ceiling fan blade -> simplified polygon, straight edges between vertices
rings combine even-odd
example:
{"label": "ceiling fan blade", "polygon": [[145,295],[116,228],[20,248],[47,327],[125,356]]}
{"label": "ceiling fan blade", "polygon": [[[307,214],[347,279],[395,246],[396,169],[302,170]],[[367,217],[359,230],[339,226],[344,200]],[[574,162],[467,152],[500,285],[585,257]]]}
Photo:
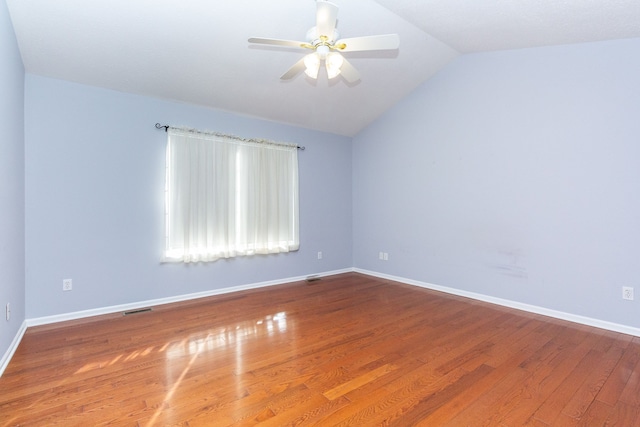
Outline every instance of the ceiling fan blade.
{"label": "ceiling fan blade", "polygon": [[334,46],[336,49],[342,52],[348,52],[372,50],[380,50],[399,49],[399,36],[396,34],[388,34],[386,35],[380,35],[349,38],[342,39],[337,41]]}
{"label": "ceiling fan blade", "polygon": [[305,42],[288,40],[264,38],[253,37],[248,39],[248,42],[252,43],[261,44],[281,46],[291,47],[306,48],[313,48],[313,46]]}
{"label": "ceiling fan blade", "polygon": [[306,68],[305,65],[304,61],[304,57],[297,62],[279,78],[282,80],[288,80],[294,77]]}
{"label": "ceiling fan blade", "polygon": [[318,0],[317,3],[316,30],[317,29],[318,36],[327,36],[330,41],[333,37],[333,33],[336,26],[338,8],[335,4],[322,0]]}
{"label": "ceiling fan blade", "polygon": [[356,68],[344,58],[342,65],[340,69],[340,74],[350,83],[355,82],[360,79],[360,74]]}

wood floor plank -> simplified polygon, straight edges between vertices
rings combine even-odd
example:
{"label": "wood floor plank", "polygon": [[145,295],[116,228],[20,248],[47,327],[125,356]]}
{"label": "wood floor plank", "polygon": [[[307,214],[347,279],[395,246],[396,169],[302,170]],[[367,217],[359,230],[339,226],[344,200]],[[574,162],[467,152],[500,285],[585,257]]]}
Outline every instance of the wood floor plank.
{"label": "wood floor plank", "polygon": [[479,399],[507,377],[519,372],[522,363],[529,358],[531,354],[544,345],[550,339],[540,334],[531,336],[536,340],[531,340],[527,346],[521,349],[493,369],[490,373],[479,379],[463,393],[454,396],[444,403],[432,413],[425,417],[418,425],[431,426],[435,425],[439,426],[449,424],[451,420],[468,407],[477,405]]}
{"label": "wood floor plank", "polygon": [[521,390],[521,385],[530,375],[527,371],[521,368],[515,368],[513,371],[494,384],[492,388],[487,391],[469,406],[454,417],[452,419],[448,425],[456,426],[460,425],[477,426],[489,426],[500,425],[497,420],[501,419],[505,413],[518,404],[517,396],[520,396]]}
{"label": "wood floor plank", "polygon": [[595,400],[589,407],[583,416],[578,420],[572,419],[572,421],[578,421],[574,424],[580,427],[600,426],[604,426],[609,418],[613,411],[612,407],[602,402]]}
{"label": "wood floor plank", "polygon": [[598,361],[597,365],[593,366],[586,378],[567,403],[563,409],[562,413],[575,419],[580,420],[591,405],[600,391],[603,385],[621,358],[624,350],[618,347],[612,347],[610,350],[603,354]]}
{"label": "wood floor plank", "polygon": [[[551,340],[537,352],[538,357],[530,358],[519,366],[531,373],[522,383],[517,385],[505,395],[501,404],[501,411],[493,411],[500,414],[491,420],[497,425],[511,425],[515,426],[524,425],[531,415],[540,407],[541,403],[551,390],[557,391],[569,374],[575,363],[575,358],[579,358],[593,346],[597,345],[598,339],[595,335],[593,341],[584,341],[569,352],[564,351],[558,354],[558,349],[563,347],[559,339]],[[571,417],[560,414],[550,425],[573,425],[579,419],[582,413],[577,414],[573,413]],[[592,401],[593,395],[583,401],[587,407]],[[564,408],[565,410],[573,400],[572,398]]]}
{"label": "wood floor plank", "polygon": [[575,361],[580,359],[597,344],[599,338],[598,334],[584,335],[580,343],[568,345],[565,341],[565,335],[560,328],[557,335],[538,349],[531,352],[529,357],[518,366],[532,373],[522,383],[517,385],[507,393],[515,399],[517,404],[513,405],[507,410],[503,410],[500,418],[494,421],[507,425],[525,425],[534,413],[541,407],[547,396],[554,393],[571,373],[575,367]]}
{"label": "wood floor plank", "polygon": [[[622,392],[619,399],[620,402],[623,402],[634,407],[636,406],[640,406],[640,361],[636,363],[636,364],[628,379]],[[634,345],[633,352],[637,351]]]}
{"label": "wood floor plank", "polygon": [[386,364],[339,385],[331,389],[324,392],[323,394],[327,399],[332,400],[342,396],[375,380],[397,369],[397,366],[390,364]]}
{"label": "wood floor plank", "polygon": [[533,426],[540,427],[579,425],[640,426],[640,338],[570,323],[356,273],[345,273],[311,283],[299,282],[154,307],[150,312],[128,316],[114,314],[28,329],[0,381],[0,426],[130,425],[135,426],[174,425],[178,426],[313,425]]}
{"label": "wood floor plank", "polygon": [[606,420],[604,426],[617,426],[640,427],[640,409],[636,406],[619,401],[614,407],[613,411]]}
{"label": "wood floor plank", "polygon": [[587,354],[579,360],[575,367],[562,382],[545,401],[535,413],[536,418],[552,426],[555,421],[560,415],[565,407],[584,382],[593,368],[603,356],[601,352],[590,350]]}
{"label": "wood floor plank", "polygon": [[597,397],[598,401],[614,406],[619,399],[625,388],[634,370],[640,361],[640,342],[631,342],[622,356],[619,362],[603,386]]}
{"label": "wood floor plank", "polygon": [[[342,426],[359,425],[376,425],[399,421],[407,412],[426,399],[444,390],[452,384],[455,384],[468,373],[459,368],[444,375],[438,375],[433,373],[413,372],[407,379],[399,380],[398,384],[402,387],[394,387],[394,391],[386,394],[380,393],[360,402],[354,402],[353,408],[346,408],[350,411],[349,416],[345,410],[341,415],[342,421],[336,425]],[[416,371],[422,371],[427,370],[423,368]]]}
{"label": "wood floor plank", "polygon": [[[460,395],[464,395],[467,390],[475,385],[477,381],[491,373],[495,369],[487,365],[482,365],[469,372],[460,370],[465,373],[454,381],[450,382],[443,388],[437,389],[429,394],[423,393],[420,394],[420,399],[411,399],[411,405],[402,405],[396,410],[394,423],[400,423],[406,425],[417,425],[423,420],[452,399]],[[392,418],[387,414],[382,414],[378,417],[381,422]]]}

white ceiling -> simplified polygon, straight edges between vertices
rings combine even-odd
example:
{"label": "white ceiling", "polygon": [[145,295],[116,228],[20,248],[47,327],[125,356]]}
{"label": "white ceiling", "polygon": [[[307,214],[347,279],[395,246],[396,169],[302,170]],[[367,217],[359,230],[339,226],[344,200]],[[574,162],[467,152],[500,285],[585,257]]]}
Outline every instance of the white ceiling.
{"label": "white ceiling", "polygon": [[304,41],[305,33],[315,22],[315,0],[193,0],[187,1],[165,0],[7,0],[26,72],[127,92],[191,103],[322,131],[353,136],[461,53],[640,37],[640,0],[332,0],[339,7],[338,26],[341,37],[396,33],[400,36],[400,50],[344,54],[361,73],[361,80],[350,85],[340,77],[329,82],[322,73],[316,82],[302,74],[289,81],[279,81],[279,76],[306,53],[297,49],[250,45],[246,40],[253,36]]}

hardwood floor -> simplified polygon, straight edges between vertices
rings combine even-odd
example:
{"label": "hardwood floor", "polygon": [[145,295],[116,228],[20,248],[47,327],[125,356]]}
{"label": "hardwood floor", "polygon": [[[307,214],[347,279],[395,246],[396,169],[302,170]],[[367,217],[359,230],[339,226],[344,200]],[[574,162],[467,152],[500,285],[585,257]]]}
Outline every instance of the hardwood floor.
{"label": "hardwood floor", "polygon": [[640,426],[640,338],[583,326],[353,273],[325,278],[314,283],[301,282],[152,308],[152,312],[124,316],[117,314],[29,329],[0,381],[0,426],[96,426],[101,425],[144,426],[169,425],[200,426],[288,425],[511,426]]}

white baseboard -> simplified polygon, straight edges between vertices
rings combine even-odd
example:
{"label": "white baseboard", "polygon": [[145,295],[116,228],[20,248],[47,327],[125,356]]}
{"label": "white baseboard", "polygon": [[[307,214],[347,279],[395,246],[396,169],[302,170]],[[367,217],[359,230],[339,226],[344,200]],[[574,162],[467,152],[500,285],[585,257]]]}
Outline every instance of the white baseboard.
{"label": "white baseboard", "polygon": [[0,377],[2,376],[5,370],[18,347],[27,329],[27,323],[28,322],[24,321],[18,331],[12,342],[7,350],[0,360]]}
{"label": "white baseboard", "polygon": [[359,273],[428,289],[490,303],[550,317],[607,330],[640,337],[640,328],[633,327],[606,321],[573,314],[509,300],[442,286],[366,270],[354,268],[353,271]]}
{"label": "white baseboard", "polygon": [[[27,319],[26,323],[28,327],[38,326],[102,315],[115,313],[173,303],[241,291],[266,287],[305,280],[309,275],[262,282],[188,294],[124,304],[74,312],[36,318]],[[324,277],[353,271],[352,268],[319,273],[314,273],[313,276]]]}

